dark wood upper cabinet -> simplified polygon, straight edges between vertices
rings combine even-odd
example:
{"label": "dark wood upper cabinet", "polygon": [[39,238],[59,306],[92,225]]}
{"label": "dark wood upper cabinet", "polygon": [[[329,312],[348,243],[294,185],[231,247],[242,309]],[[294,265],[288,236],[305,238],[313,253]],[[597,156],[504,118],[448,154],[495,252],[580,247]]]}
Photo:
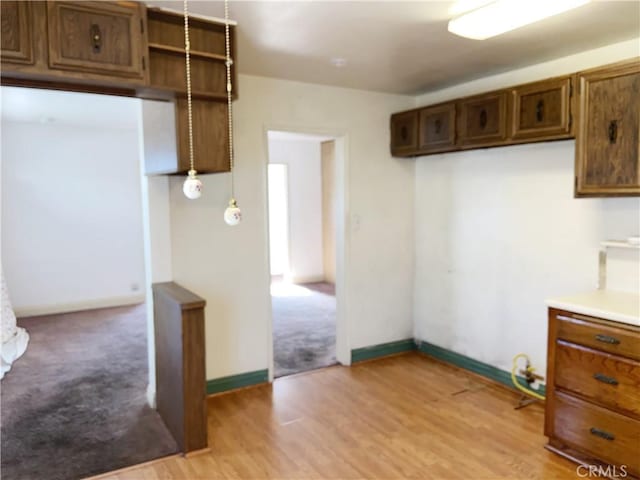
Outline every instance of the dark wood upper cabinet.
{"label": "dark wood upper cabinet", "polygon": [[455,148],[455,125],[456,111],[455,102],[426,108],[419,111],[419,143],[418,148],[421,153],[434,153],[448,151]]}
{"label": "dark wood upper cabinet", "polygon": [[571,77],[552,79],[516,87],[512,91],[512,116],[511,136],[513,139],[542,140],[568,138],[572,135],[571,126]]}
{"label": "dark wood upper cabinet", "polygon": [[576,145],[576,196],[593,196],[616,195],[634,196],[640,193],[640,59],[637,58],[632,61],[579,73],[579,92],[580,114]]}
{"label": "dark wood upper cabinet", "polygon": [[141,3],[125,2],[76,2],[48,1],[47,12],[49,66],[53,69],[58,69],[117,77],[123,77],[144,80],[145,55],[146,45],[144,33],[144,7]]}
{"label": "dark wood upper cabinet", "polygon": [[488,146],[504,143],[507,138],[507,92],[501,91],[467,98],[460,101],[458,107],[459,114],[458,125],[458,145],[465,147]]}
{"label": "dark wood upper cabinet", "polygon": [[1,19],[1,58],[3,63],[6,62],[30,65],[34,64],[34,53],[32,20],[31,3],[23,1],[7,1],[3,0],[0,4],[1,9],[0,13]]}
{"label": "dark wood upper cabinet", "polygon": [[412,111],[405,112],[392,115],[390,123],[391,137],[391,154],[397,156],[405,156],[417,154],[418,140],[418,127],[419,117],[417,109]]}
{"label": "dark wood upper cabinet", "polygon": [[[192,99],[193,121],[194,162],[196,169],[199,173],[215,173],[226,172],[230,171],[228,151],[227,103],[205,99]],[[189,169],[188,111],[186,98],[178,97],[176,103],[177,160],[178,164],[172,173],[186,173]]]}

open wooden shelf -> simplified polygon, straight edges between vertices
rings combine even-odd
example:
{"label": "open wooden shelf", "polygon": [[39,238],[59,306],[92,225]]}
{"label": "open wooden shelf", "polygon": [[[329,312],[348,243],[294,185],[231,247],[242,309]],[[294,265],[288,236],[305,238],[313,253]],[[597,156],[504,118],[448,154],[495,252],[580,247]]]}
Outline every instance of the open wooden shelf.
{"label": "open wooden shelf", "polygon": [[[150,49],[160,51],[184,55],[186,54],[185,48],[181,48],[172,46],[155,43],[149,43],[148,45]],[[204,58],[219,61],[226,61],[226,56],[202,51],[194,50],[190,50],[190,56]]]}

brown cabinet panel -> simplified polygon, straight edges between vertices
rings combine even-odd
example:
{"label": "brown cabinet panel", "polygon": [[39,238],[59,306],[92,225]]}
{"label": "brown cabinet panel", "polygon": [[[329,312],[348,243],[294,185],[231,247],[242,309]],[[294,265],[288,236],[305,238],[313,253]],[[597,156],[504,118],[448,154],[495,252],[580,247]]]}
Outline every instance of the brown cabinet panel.
{"label": "brown cabinet panel", "polygon": [[47,6],[48,36],[49,44],[49,66],[54,69],[60,69],[119,77],[144,78],[143,59],[145,44],[143,37],[143,22],[140,5],[135,3],[93,2],[74,2],[48,1]]}
{"label": "brown cabinet panel", "polygon": [[619,195],[640,195],[640,60],[636,59],[631,62],[579,74],[580,90],[580,119],[576,145],[576,196]]}
{"label": "brown cabinet panel", "polygon": [[640,445],[640,422],[573,397],[557,392],[555,400],[555,413],[553,431],[555,437],[578,449],[598,458],[617,466],[625,465],[630,473],[637,475],[640,471],[640,456],[638,452]]}
{"label": "brown cabinet panel", "polygon": [[[204,99],[193,99],[193,121],[194,161],[196,170],[200,173],[211,173],[226,172],[230,171],[228,150],[227,104]],[[188,112],[186,98],[177,98],[176,103],[176,123],[178,158],[178,165],[177,172],[187,172],[189,168]]]}
{"label": "brown cabinet panel", "polygon": [[496,92],[465,99],[459,102],[458,144],[464,146],[487,146],[504,143],[507,138],[507,92]]}
{"label": "brown cabinet panel", "polygon": [[417,154],[418,142],[418,125],[419,119],[417,110],[405,112],[392,115],[390,124],[391,134],[391,154],[397,156],[409,156]]}
{"label": "brown cabinet panel", "polygon": [[455,120],[456,112],[455,103],[450,103],[420,110],[419,115],[419,147],[420,153],[431,153],[449,151],[455,149]]}
{"label": "brown cabinet panel", "polygon": [[34,54],[31,3],[23,1],[3,1],[0,4],[1,9],[0,13],[1,19],[1,58],[3,62],[9,62],[30,65],[34,63]]}
{"label": "brown cabinet panel", "polygon": [[548,80],[518,87],[512,91],[512,122],[511,135],[513,139],[546,140],[569,137],[571,133],[570,112],[571,77]]}

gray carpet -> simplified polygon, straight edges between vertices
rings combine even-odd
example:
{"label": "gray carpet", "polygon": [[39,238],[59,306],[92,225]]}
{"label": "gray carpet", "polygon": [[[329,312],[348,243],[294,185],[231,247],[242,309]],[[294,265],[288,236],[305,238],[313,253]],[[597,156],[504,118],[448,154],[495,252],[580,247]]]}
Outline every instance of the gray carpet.
{"label": "gray carpet", "polygon": [[65,314],[18,319],[19,326],[25,327],[30,335],[30,344],[24,356],[17,361],[1,383],[1,471],[3,480],[55,480],[78,479],[176,453],[178,447],[157,413],[146,405],[147,370],[146,313],[144,305]]}
{"label": "gray carpet", "polygon": [[290,289],[280,288],[275,284],[272,290],[274,349],[275,378],[296,373],[328,366],[336,363],[335,345],[336,341],[336,303],[333,285],[322,283],[294,286]]}

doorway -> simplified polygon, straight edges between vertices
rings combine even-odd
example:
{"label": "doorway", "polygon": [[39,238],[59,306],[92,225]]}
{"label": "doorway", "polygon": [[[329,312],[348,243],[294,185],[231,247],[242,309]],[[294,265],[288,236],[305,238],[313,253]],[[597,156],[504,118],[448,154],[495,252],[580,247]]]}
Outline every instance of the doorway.
{"label": "doorway", "polygon": [[[1,386],[2,472],[8,478],[36,478],[46,471],[48,479],[82,478],[175,453],[178,447],[155,410],[147,404],[147,385],[156,372],[149,369],[148,352],[154,346],[149,342],[145,292],[145,255],[139,112],[141,100],[103,95],[2,86],[2,253],[4,273],[16,320],[15,327],[29,335],[29,342],[6,371]],[[51,462],[54,457],[73,458],[73,462]],[[3,345],[5,319],[3,310]]]}
{"label": "doorway", "polygon": [[338,197],[335,162],[336,138],[331,136],[271,130],[268,134],[268,161],[267,172],[269,238],[269,256],[270,260],[273,352],[273,374],[275,378],[337,364],[338,301],[336,295],[336,244],[338,237],[336,230]]}

